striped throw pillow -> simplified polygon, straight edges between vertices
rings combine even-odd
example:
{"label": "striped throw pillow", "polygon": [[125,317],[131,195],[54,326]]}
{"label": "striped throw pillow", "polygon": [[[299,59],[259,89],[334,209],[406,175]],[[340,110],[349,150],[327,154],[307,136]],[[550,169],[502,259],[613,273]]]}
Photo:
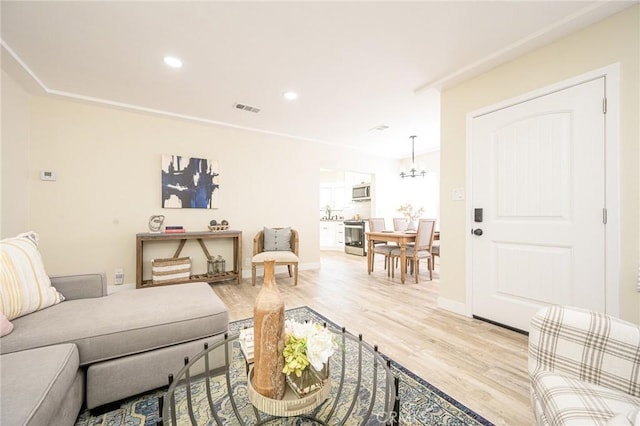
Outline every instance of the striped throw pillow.
{"label": "striped throw pillow", "polygon": [[4,314],[10,320],[45,308],[61,302],[64,298],[51,284],[50,280],[45,270],[41,256],[38,250],[38,234],[34,232],[28,232],[13,238],[5,239],[0,241],[0,313]]}

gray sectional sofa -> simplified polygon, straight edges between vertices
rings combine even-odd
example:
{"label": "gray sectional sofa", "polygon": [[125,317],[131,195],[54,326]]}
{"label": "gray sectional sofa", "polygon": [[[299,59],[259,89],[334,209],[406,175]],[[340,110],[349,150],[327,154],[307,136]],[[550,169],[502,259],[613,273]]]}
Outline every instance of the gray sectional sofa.
{"label": "gray sectional sofa", "polygon": [[121,291],[108,295],[104,273],[51,278],[52,285],[66,297],[64,302],[13,320],[14,330],[0,339],[0,422],[3,426],[18,425],[73,425],[84,403],[90,409],[166,385],[168,374],[176,372],[182,367],[184,356],[193,356],[203,349],[204,342],[212,343],[222,338],[228,327],[228,309],[206,282]]}

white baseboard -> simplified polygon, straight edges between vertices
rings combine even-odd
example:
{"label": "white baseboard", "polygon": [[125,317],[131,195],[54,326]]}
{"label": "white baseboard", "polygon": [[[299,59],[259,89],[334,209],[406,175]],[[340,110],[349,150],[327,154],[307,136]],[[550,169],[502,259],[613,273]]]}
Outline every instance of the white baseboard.
{"label": "white baseboard", "polygon": [[300,264],[299,266],[299,270],[310,270],[319,269],[322,267],[321,266],[320,262],[313,262],[315,263],[310,263]]}
{"label": "white baseboard", "polygon": [[437,302],[437,307],[461,315],[466,316],[470,316],[467,312],[467,307],[465,303],[464,303],[441,297],[438,297]]}
{"label": "white baseboard", "polygon": [[124,290],[132,290],[136,288],[136,284],[134,283],[124,283],[126,284],[116,285],[108,285],[107,291],[109,295],[110,294]]}

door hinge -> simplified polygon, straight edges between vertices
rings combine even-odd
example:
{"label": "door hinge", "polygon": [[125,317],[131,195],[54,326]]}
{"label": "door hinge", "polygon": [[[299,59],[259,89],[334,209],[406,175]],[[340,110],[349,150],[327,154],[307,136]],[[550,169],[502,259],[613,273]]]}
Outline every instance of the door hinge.
{"label": "door hinge", "polygon": [[606,114],[607,112],[607,98],[605,98],[607,97],[603,98],[603,114]]}
{"label": "door hinge", "polygon": [[603,208],[602,213],[603,211],[603,224],[607,224],[607,208]]}

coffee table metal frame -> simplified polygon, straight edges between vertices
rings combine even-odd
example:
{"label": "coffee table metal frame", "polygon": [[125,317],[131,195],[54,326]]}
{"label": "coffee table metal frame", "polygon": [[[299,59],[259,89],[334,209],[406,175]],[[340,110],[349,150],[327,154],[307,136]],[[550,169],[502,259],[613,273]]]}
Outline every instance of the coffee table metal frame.
{"label": "coffee table metal frame", "polygon": [[[339,329],[325,325],[336,337],[340,348],[332,357],[332,366],[336,365],[336,356],[338,360],[340,378],[331,383],[338,388],[325,402],[331,404],[331,409],[317,415],[318,411],[294,417],[320,425],[339,424],[365,424],[374,416],[381,424],[397,425],[400,405],[398,390],[399,384],[398,379],[391,371],[391,361],[384,358],[379,352],[377,346],[372,346],[363,341],[362,334],[357,337],[347,332],[345,328]],[[206,343],[203,350],[192,359],[185,357],[185,366],[175,375],[169,374],[169,387],[164,397],[160,398],[160,418],[157,424],[168,425],[177,425],[176,400],[176,390],[185,388],[187,408],[190,424],[198,425],[194,410],[191,392],[191,387],[194,380],[205,380],[209,414],[216,425],[224,425],[223,421],[216,412],[211,392],[211,377],[225,376],[227,394],[237,421],[239,425],[253,425],[276,424],[281,418],[266,414],[253,407],[254,421],[247,423],[239,411],[237,398],[249,398],[245,395],[237,395],[232,392],[232,379],[230,375],[230,366],[234,359],[233,345],[239,345],[239,334],[231,335],[225,334],[223,339],[210,346]],[[354,409],[358,399],[368,392],[363,392],[363,360],[365,356],[372,359],[372,368],[369,406],[366,414],[355,419]],[[347,366],[347,350],[357,349],[357,371],[350,371],[356,374],[355,390],[350,392],[351,396],[346,395],[345,389],[346,369],[351,367]],[[384,400],[384,412],[373,413],[379,390],[378,373],[384,374],[384,395],[380,395]],[[219,360],[219,366],[211,365],[210,354],[224,347],[224,360]],[[349,404],[349,409],[338,417],[336,409],[344,404]],[[247,372],[249,364],[245,361],[245,367]]]}

